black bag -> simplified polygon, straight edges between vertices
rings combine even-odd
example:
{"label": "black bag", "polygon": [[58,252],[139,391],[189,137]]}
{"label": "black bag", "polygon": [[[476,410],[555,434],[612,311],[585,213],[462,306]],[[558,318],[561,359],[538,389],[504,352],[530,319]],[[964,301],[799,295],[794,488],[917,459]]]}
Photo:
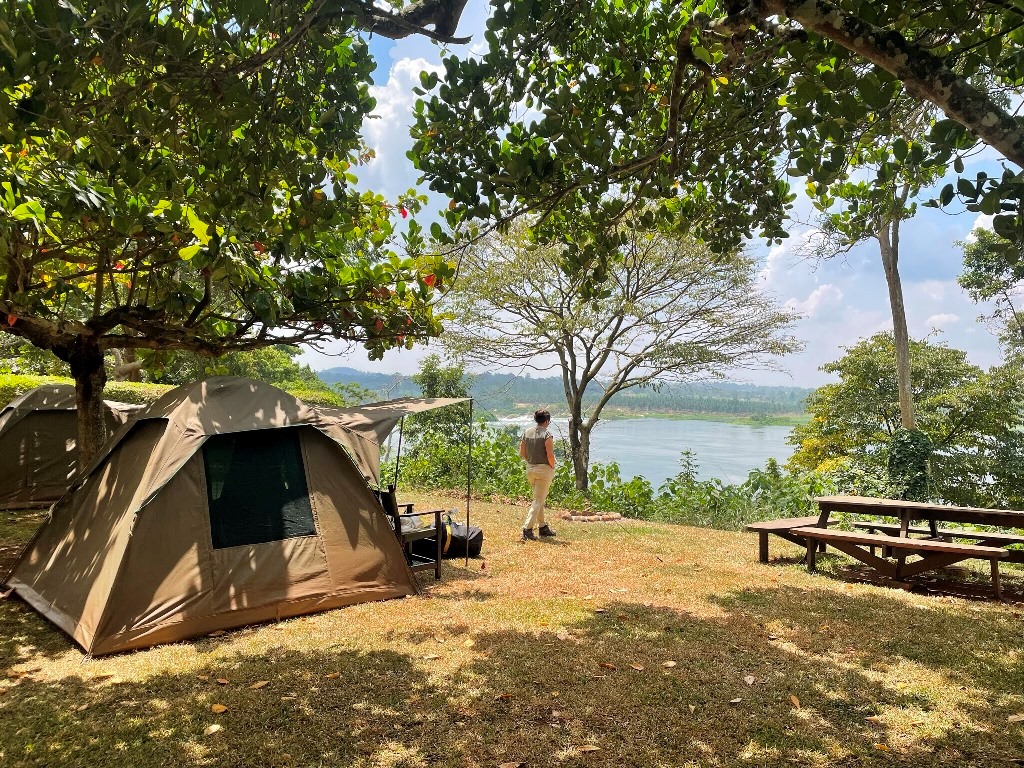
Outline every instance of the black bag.
{"label": "black bag", "polygon": [[[473,526],[468,527],[454,521],[450,514],[445,514],[441,520],[442,559],[465,557],[468,549],[468,556],[474,558],[479,557],[483,543],[483,532],[481,528]],[[430,539],[419,539],[411,543],[412,553],[425,557],[434,558],[436,543]]]}
{"label": "black bag", "polygon": [[474,526],[468,526],[453,521],[450,516],[446,516],[443,522],[445,526],[449,531],[451,541],[443,557],[465,557],[468,550],[468,556],[474,558],[479,557],[483,545],[484,535],[481,528]]}

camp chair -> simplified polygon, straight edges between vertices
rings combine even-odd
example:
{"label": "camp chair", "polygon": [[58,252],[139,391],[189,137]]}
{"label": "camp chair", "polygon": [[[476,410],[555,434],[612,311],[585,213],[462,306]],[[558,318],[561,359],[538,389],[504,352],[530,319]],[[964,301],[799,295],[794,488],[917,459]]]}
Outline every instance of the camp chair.
{"label": "camp chair", "polygon": [[[414,504],[410,502],[398,503],[394,485],[389,485],[387,490],[374,491],[390,521],[403,550],[410,569],[416,572],[423,570],[434,570],[435,581],[440,579],[443,539],[441,517],[443,510],[421,513],[413,511]],[[432,539],[435,545],[433,558],[412,552],[412,542],[423,539]],[[420,525],[425,515],[430,523]]]}

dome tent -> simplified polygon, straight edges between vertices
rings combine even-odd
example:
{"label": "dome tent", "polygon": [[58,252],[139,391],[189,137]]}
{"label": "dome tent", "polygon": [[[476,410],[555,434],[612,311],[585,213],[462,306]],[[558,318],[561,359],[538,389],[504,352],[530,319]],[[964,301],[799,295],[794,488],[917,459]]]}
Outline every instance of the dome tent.
{"label": "dome tent", "polygon": [[[73,385],[52,384],[36,387],[10,402],[0,413],[0,509],[10,509],[48,506],[64,494],[78,469],[76,391]],[[104,401],[104,425],[107,437],[144,407],[111,401]]]}
{"label": "dome tent", "polygon": [[219,629],[416,593],[415,581],[387,519],[366,481],[376,479],[379,446],[347,428],[337,417],[324,414],[270,385],[235,377],[217,377],[173,389],[119,430],[53,509],[6,579],[8,586],[92,654],[104,654],[184,639]]}

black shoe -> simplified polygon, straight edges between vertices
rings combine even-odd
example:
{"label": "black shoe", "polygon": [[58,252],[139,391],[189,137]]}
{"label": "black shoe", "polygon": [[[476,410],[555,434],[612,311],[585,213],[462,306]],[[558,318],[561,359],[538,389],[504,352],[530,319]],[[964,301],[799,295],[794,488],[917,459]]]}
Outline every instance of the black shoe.
{"label": "black shoe", "polygon": [[544,525],[540,527],[538,532],[540,537],[544,537],[548,538],[557,536],[556,534],[548,525]]}
{"label": "black shoe", "polygon": [[534,533],[533,529],[523,529],[522,534],[522,541],[532,540],[536,540],[536,537]]}

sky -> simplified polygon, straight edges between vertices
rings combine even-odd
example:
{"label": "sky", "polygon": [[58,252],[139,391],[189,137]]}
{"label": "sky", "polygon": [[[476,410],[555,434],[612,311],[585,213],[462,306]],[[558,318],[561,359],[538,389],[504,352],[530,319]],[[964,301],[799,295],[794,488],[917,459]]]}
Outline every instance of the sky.
{"label": "sky", "polygon": [[[758,384],[816,387],[834,379],[818,369],[823,364],[840,358],[844,349],[873,334],[892,328],[887,289],[876,242],[867,241],[843,256],[824,262],[809,261],[801,252],[812,230],[796,221],[812,221],[810,202],[799,198],[787,241],[777,247],[751,241],[747,252],[761,261],[760,278],[764,289],[801,317],[793,332],[806,345],[803,351],[778,360],[779,371],[745,371],[733,380]],[[931,334],[931,339],[966,351],[971,362],[984,368],[1001,362],[1000,350],[992,332],[976,319],[987,307],[976,305],[957,283],[964,255],[958,242],[966,240],[976,226],[989,224],[975,213],[921,208],[916,217],[902,225],[900,265],[910,336],[919,339]],[[364,138],[377,157],[359,171],[360,185],[393,199],[416,185],[417,174],[406,154],[412,145],[409,130],[420,70],[440,68],[441,48],[424,38],[413,38],[397,42],[377,37],[369,42],[377,63],[372,91],[378,106],[364,124]],[[340,366],[390,373],[415,373],[423,356],[430,353],[444,354],[439,341],[414,348],[389,352],[382,361],[370,361],[361,347],[351,347],[339,342],[320,351],[306,349],[299,360],[318,370]],[[450,47],[458,56],[481,49],[487,10],[485,0],[470,0],[459,28],[459,35],[472,35],[473,43]],[[982,169],[999,176],[999,154],[987,149],[967,162],[964,176]],[[447,204],[435,195],[430,199],[435,210]]]}

